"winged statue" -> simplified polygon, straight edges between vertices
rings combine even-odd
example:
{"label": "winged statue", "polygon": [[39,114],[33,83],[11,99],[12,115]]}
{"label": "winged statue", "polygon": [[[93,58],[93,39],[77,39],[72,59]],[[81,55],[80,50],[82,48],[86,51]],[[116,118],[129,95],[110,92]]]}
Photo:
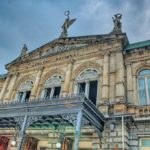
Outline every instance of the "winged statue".
{"label": "winged statue", "polygon": [[63,31],[62,32],[60,38],[62,38],[67,37],[68,33],[67,31],[70,26],[77,20],[75,19],[71,19],[70,21],[69,14],[71,12],[67,11],[65,13],[66,19],[63,25],[62,26]]}

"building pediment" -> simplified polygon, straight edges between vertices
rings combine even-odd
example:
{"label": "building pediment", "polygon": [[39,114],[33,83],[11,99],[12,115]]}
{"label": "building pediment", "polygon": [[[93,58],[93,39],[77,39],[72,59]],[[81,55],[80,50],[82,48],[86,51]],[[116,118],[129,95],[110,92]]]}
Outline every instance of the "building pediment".
{"label": "building pediment", "polygon": [[46,57],[54,56],[55,55],[69,51],[70,51],[86,47],[99,43],[108,41],[113,39],[120,38],[126,38],[126,34],[122,33],[124,34],[115,35],[115,34],[95,35],[87,36],[74,37],[62,38],[57,39],[42,46],[24,55],[20,55],[18,58],[6,65],[7,70],[8,69],[13,66],[16,65],[17,65],[31,61],[39,59]]}

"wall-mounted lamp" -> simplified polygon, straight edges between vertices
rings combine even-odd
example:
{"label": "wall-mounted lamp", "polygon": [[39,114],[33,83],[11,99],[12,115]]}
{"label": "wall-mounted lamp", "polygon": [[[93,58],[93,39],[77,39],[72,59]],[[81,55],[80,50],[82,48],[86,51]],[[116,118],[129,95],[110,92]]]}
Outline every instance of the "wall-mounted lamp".
{"label": "wall-mounted lamp", "polygon": [[110,125],[110,130],[113,131],[114,131],[115,125],[116,124],[112,123]]}

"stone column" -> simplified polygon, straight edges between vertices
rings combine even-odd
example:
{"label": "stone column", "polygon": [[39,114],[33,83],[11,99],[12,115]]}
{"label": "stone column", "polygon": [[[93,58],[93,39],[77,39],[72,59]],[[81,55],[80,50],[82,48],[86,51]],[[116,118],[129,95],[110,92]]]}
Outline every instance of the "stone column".
{"label": "stone column", "polygon": [[104,54],[103,67],[103,76],[102,91],[102,100],[106,102],[107,101],[108,103],[108,99],[109,85],[109,52],[107,52]]}
{"label": "stone column", "polygon": [[74,90],[74,94],[77,95],[78,93],[78,84],[79,83],[75,82]]}
{"label": "stone column", "polygon": [[125,101],[125,92],[124,77],[124,70],[125,66],[124,68],[124,63],[122,51],[118,51],[117,53],[116,51],[116,98],[117,102],[124,101]]}
{"label": "stone column", "polygon": [[104,116],[108,116],[108,107],[109,91],[109,52],[105,52],[104,55],[103,66],[103,70],[102,85],[102,96],[99,108],[103,114]]}
{"label": "stone column", "polygon": [[127,73],[127,99],[128,103],[133,104],[133,87],[132,74],[132,66],[131,65],[133,64],[128,63],[127,65],[126,63]]}
{"label": "stone column", "polygon": [[11,75],[8,74],[2,89],[0,95],[0,101],[5,101],[3,99],[6,91],[9,83],[10,81]]}
{"label": "stone column", "polygon": [[14,76],[11,81],[8,87],[9,89],[7,96],[5,99],[6,100],[10,100],[11,96],[12,98],[13,89],[14,91],[14,86],[16,83],[17,78],[19,74],[20,73],[15,73]]}
{"label": "stone column", "polygon": [[88,81],[86,82],[85,91],[85,95],[88,99],[89,95],[89,92],[90,82]]}
{"label": "stone column", "polygon": [[54,95],[54,92],[55,88],[53,87],[51,88],[50,99],[52,99]]}
{"label": "stone column", "polygon": [[113,51],[110,55],[110,73],[109,77],[110,75],[109,89],[109,102],[113,104],[115,101],[115,81],[116,81],[115,77],[116,71],[115,73],[116,69],[116,65],[115,64],[116,60],[115,62],[116,57],[115,59],[116,55]]}
{"label": "stone column", "polygon": [[38,71],[34,85],[32,90],[30,98],[32,99],[36,98],[37,91],[40,80],[42,73],[42,72],[44,68],[42,66]]}
{"label": "stone column", "polygon": [[41,99],[44,99],[45,93],[45,88],[43,88],[41,94]]}
{"label": "stone column", "polygon": [[64,95],[69,94],[69,88],[71,76],[73,63],[73,60],[69,60],[71,61],[68,61],[68,63],[67,67],[65,80],[64,85],[63,96],[66,96]]}
{"label": "stone column", "polygon": [[138,88],[137,81],[137,76],[135,75],[133,75],[133,83],[132,81],[133,85],[133,104],[137,105],[138,103],[139,105],[138,93],[137,86]]}
{"label": "stone column", "polygon": [[121,113],[126,113],[126,104],[125,89],[125,67],[124,65],[123,54],[121,50],[119,51],[117,51],[116,54],[116,101],[114,107],[114,113],[120,114]]}

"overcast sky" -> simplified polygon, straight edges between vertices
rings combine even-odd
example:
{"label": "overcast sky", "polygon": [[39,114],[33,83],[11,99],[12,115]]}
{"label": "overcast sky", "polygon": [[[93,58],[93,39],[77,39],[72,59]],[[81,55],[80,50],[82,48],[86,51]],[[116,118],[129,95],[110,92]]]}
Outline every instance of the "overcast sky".
{"label": "overcast sky", "polygon": [[112,31],[113,27],[113,23],[112,18],[114,14],[119,12],[123,14],[122,21],[122,30],[127,33],[130,43],[142,41],[150,39],[150,0],[0,0],[0,74],[8,73],[4,66],[6,64],[17,58],[20,54],[24,43],[28,46],[29,52],[59,37],[62,31],[61,27],[65,19],[64,11],[69,10],[70,12],[70,18],[76,18],[77,20],[69,29],[69,36],[91,35],[98,34],[106,34]]}

